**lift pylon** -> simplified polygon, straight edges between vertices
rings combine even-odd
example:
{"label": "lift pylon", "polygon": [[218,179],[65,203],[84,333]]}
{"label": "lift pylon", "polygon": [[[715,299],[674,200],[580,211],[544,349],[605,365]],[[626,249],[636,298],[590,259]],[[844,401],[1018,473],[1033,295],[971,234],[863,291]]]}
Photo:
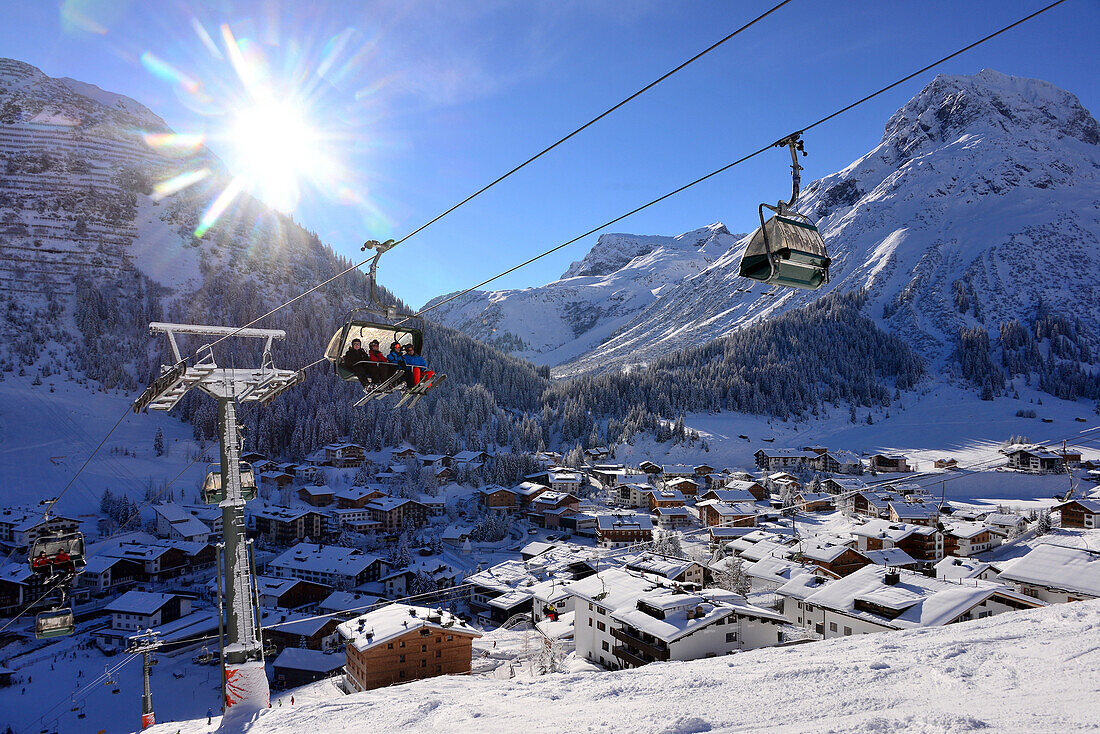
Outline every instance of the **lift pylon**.
{"label": "lift pylon", "polygon": [[[219,604],[223,611],[224,634],[220,635],[223,676],[223,702],[227,714],[268,708],[269,689],[264,667],[263,647],[250,543],[246,534],[244,506],[254,493],[246,493],[241,473],[242,436],[236,413],[238,403],[257,402],[266,405],[285,391],[305,380],[302,372],[275,368],[271,353],[273,341],[285,339],[286,333],[281,330],[194,325],[155,322],[150,324],[151,333],[164,333],[167,337],[175,364],[162,366],[160,377],[134,402],[133,411],[171,410],[190,389],[197,388],[218,401],[218,431],[221,453],[218,504],[223,510],[223,539],[218,578],[224,579],[224,591]],[[215,359],[213,345],[228,337],[264,339],[264,345],[260,367],[252,369],[219,367]],[[177,339],[179,335],[220,337],[219,341],[203,345],[195,351],[196,361],[191,365],[182,356]]]}

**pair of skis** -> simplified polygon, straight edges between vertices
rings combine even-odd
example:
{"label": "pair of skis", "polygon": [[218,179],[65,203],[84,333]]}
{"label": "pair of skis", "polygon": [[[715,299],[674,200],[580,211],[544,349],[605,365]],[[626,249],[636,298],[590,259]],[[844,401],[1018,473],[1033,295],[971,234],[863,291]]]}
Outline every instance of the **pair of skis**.
{"label": "pair of skis", "polygon": [[[365,389],[364,395],[353,404],[358,408],[373,399],[383,399],[396,389],[399,384],[406,378],[404,370],[398,370],[389,378],[371,389]],[[405,391],[395,407],[402,407],[407,401],[410,408],[416,404],[425,394],[445,380],[447,375],[436,373],[430,379],[424,380]]]}

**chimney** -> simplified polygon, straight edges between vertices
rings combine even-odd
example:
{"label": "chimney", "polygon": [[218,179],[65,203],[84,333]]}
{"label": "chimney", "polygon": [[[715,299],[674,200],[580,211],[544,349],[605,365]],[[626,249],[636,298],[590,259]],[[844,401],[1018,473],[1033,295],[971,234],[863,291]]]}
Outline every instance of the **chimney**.
{"label": "chimney", "polygon": [[891,570],[886,573],[884,577],[884,583],[891,586],[900,583],[900,573],[896,570]]}

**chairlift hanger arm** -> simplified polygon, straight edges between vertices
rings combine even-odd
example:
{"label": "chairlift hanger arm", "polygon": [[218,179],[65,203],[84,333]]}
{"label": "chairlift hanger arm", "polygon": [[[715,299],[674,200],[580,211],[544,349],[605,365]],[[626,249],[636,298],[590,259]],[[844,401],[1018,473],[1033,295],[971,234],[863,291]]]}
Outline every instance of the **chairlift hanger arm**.
{"label": "chairlift hanger arm", "polygon": [[780,201],[775,211],[782,215],[789,209],[793,209],[798,201],[800,190],[801,172],[803,168],[798,161],[798,153],[801,152],[803,156],[807,156],[801,136],[802,132],[798,131],[775,143],[773,147],[788,147],[792,158],[792,194],[790,200],[786,202]]}

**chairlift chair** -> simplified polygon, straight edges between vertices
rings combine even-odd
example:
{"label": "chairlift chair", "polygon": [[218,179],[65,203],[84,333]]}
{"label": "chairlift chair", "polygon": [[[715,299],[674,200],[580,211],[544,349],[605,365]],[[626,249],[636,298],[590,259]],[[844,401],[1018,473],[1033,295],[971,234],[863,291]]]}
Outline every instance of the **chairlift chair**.
{"label": "chairlift chair", "polygon": [[[779,201],[777,205],[760,204],[758,211],[761,225],[752,235],[743,255],[739,272],[741,276],[772,285],[814,290],[828,281],[830,260],[820,233],[812,220],[794,208],[799,196],[801,167],[798,162],[798,151],[806,155],[798,132],[776,143],[776,147],[789,147],[792,158],[793,191],[789,201]],[[766,208],[776,213],[766,221],[763,212]]]}
{"label": "chairlift chair", "polygon": [[35,633],[36,639],[47,639],[71,635],[75,629],[75,618],[71,608],[59,608],[38,613],[35,618]]}
{"label": "chairlift chair", "polygon": [[28,558],[32,572],[42,575],[66,574],[73,575],[81,573],[86,565],[84,535],[79,532],[45,534],[33,541]]}
{"label": "chairlift chair", "polygon": [[[375,339],[384,354],[395,341],[403,347],[411,344],[418,355],[423,354],[423,320],[418,316],[400,311],[395,305],[383,305],[376,297],[376,275],[378,262],[382,254],[394,245],[392,239],[385,242],[370,241],[364,244],[363,249],[375,249],[377,253],[371,263],[368,276],[370,281],[369,304],[351,310],[341,328],[332,335],[323,357],[332,364],[336,375],[346,381],[359,381],[359,376],[343,364],[343,357],[357,338],[365,349]],[[380,399],[405,388],[405,372],[399,365],[389,362],[369,362],[368,387],[364,388],[365,395],[355,403],[360,406],[371,399]],[[408,392],[425,393],[433,384],[426,384],[417,392],[418,384]],[[433,383],[444,377],[438,374]]]}
{"label": "chairlift chair", "polygon": [[[226,499],[226,493],[222,475],[220,465],[215,463],[208,466],[208,471],[201,492],[202,501],[207,504],[219,504]],[[249,501],[257,497],[257,487],[254,472],[250,464],[242,461],[239,465],[240,469],[241,487],[242,496],[245,501]]]}

